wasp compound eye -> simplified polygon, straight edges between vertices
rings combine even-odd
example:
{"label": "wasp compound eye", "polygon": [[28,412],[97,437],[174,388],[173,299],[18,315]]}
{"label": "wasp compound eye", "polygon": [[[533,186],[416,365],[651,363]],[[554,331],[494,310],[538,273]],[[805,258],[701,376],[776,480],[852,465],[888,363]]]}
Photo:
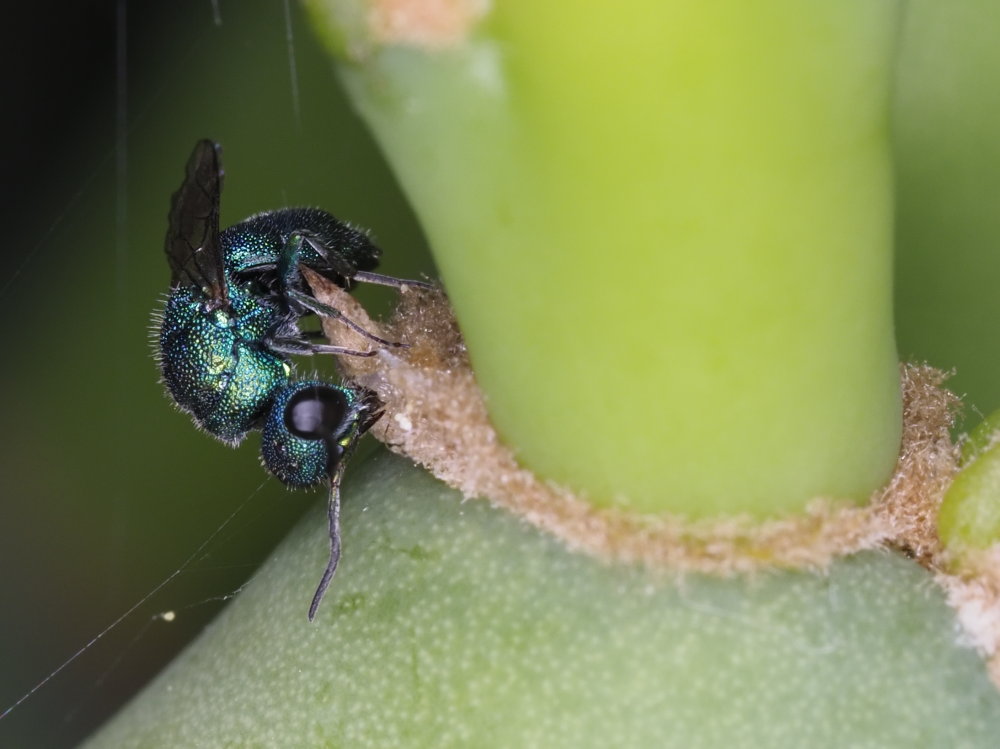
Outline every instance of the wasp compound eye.
{"label": "wasp compound eye", "polygon": [[264,424],[261,449],[265,467],[285,484],[295,487],[311,486],[329,479],[344,453],[342,442],[356,430],[358,401],[348,389],[315,381],[290,383],[278,390]]}
{"label": "wasp compound eye", "polygon": [[324,385],[313,385],[301,389],[289,398],[284,410],[284,418],[286,427],[290,433],[303,439],[335,441],[342,429],[345,417],[349,409],[348,399],[340,390]]}

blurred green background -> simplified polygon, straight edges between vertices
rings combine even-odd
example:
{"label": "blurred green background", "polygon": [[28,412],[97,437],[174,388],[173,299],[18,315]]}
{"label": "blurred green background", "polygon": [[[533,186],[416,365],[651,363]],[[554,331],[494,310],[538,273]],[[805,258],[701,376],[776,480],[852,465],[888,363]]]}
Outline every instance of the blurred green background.
{"label": "blurred green background", "polygon": [[[273,0],[220,4],[221,25],[214,24],[212,2],[191,0],[168,4],[95,2],[39,7],[6,27],[4,82],[8,112],[3,209],[5,271],[0,274],[4,449],[0,451],[0,705],[11,703],[178,567],[239,505],[250,503],[194,565],[0,724],[0,746],[68,746],[90,731],[188,641],[223,604],[212,599],[237,589],[315,496],[289,493],[258,467],[256,437],[235,452],[201,434],[163,396],[146,338],[150,312],[168,286],[162,247],[168,203],[195,139],[208,136],[223,143],[227,174],[221,218],[228,225],[253,212],[293,204],[318,205],[373,231],[385,252],[384,271],[404,277],[433,271],[419,228],[376,149],[345,101],[334,74],[298,7]],[[951,385],[982,413],[1000,407],[1000,363],[993,328],[1000,316],[1000,153],[1000,7],[992,0],[911,1],[902,35],[895,119],[899,187],[897,317],[900,356],[958,370]],[[126,65],[116,66],[117,12],[125,9]],[[391,302],[391,294],[365,289],[362,301],[377,309]],[[166,609],[179,613],[172,624],[150,619]],[[294,87],[287,34],[294,34]],[[116,98],[124,82],[125,109]]]}

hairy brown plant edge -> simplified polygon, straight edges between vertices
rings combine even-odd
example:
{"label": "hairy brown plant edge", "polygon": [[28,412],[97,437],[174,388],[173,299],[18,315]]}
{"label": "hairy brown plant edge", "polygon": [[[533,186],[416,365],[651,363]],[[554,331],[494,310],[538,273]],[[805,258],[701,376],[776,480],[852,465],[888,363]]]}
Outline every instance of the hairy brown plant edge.
{"label": "hairy brown plant edge", "polygon": [[[486,498],[575,549],[607,559],[638,563],[680,574],[695,572],[728,576],[771,568],[825,570],[837,557],[872,548],[896,548],[933,572],[962,626],[961,643],[977,648],[988,661],[991,678],[1000,689],[1000,545],[957,566],[940,543],[936,527],[938,507],[959,466],[959,451],[949,435],[961,401],[942,385],[948,374],[926,365],[902,364],[903,428],[900,453],[891,480],[862,507],[817,497],[799,514],[766,522],[740,516],[696,521],[669,515],[644,515],[594,506],[564,488],[543,480],[521,467],[494,431],[468,360],[466,348],[446,297],[441,290],[406,288],[390,321],[378,325],[349,294],[322,277],[303,269],[318,299],[334,307],[372,333],[407,344],[409,348],[381,348],[373,358],[340,357],[340,367],[347,378],[376,392],[385,405],[385,414],[371,432],[390,449],[413,460],[468,498]],[[334,344],[368,350],[370,341],[336,320],[325,319],[324,331]]]}
{"label": "hairy brown plant edge", "polygon": [[[495,433],[469,363],[465,346],[445,295],[439,290],[405,289],[391,321],[378,325],[344,290],[305,269],[317,297],[376,335],[408,344],[408,348],[381,348],[373,358],[341,357],[339,365],[347,378],[374,391],[385,404],[385,415],[371,431],[393,451],[406,456],[470,498],[485,497],[576,548],[603,557],[684,571],[730,574],[768,567],[824,568],[837,556],[890,543],[929,565],[940,549],[935,527],[937,505],[957,468],[957,453],[949,434],[957,398],[939,386],[946,375],[928,366],[903,366],[904,428],[901,452],[893,477],[866,508],[826,499],[814,499],[802,514],[766,521],[737,517],[691,521],[677,516],[643,515],[617,509],[597,507],[522,468]],[[366,350],[372,343],[336,320],[324,320],[325,334],[337,345]]]}

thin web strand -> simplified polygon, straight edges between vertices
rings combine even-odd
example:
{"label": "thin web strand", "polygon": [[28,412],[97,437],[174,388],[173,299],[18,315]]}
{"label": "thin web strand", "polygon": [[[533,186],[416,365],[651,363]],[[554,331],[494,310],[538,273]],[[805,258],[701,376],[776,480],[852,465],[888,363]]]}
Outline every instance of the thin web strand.
{"label": "thin web strand", "polygon": [[55,677],[148,601],[180,574],[188,569],[210,544],[242,511],[260,491],[267,481],[260,484],[198,547],[183,563],[146,594],[142,598],[76,651],[15,702],[0,713],[0,721],[31,697]]}

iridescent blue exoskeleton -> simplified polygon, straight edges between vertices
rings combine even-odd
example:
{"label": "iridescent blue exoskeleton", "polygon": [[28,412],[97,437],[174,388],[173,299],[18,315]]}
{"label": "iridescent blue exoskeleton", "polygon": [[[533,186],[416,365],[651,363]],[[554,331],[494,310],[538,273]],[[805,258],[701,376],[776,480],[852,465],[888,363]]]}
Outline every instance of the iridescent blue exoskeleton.
{"label": "iridescent blue exoskeleton", "polygon": [[296,325],[303,315],[314,314],[337,318],[379,346],[402,346],[374,335],[314,298],[301,277],[300,266],[307,266],[347,289],[356,280],[397,287],[428,285],[372,273],[381,252],[364,233],[318,209],[296,208],[257,214],[219,233],[219,206],[223,175],[219,145],[205,139],[197,143],[188,163],[185,180],[172,199],[165,250],[172,272],[171,289],[160,320],[158,357],[164,382],[175,403],[208,433],[234,447],[253,429],[262,429],[262,455],[265,468],[288,486],[303,487],[329,481],[328,517],[331,550],[329,562],[308,612],[311,621],[336,569],[340,554],[339,489],[344,467],[359,439],[381,415],[381,404],[373,393],[359,386],[293,380],[289,355],[326,353],[371,356],[376,350],[361,351],[312,342]]}

